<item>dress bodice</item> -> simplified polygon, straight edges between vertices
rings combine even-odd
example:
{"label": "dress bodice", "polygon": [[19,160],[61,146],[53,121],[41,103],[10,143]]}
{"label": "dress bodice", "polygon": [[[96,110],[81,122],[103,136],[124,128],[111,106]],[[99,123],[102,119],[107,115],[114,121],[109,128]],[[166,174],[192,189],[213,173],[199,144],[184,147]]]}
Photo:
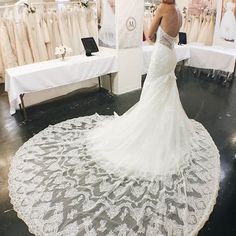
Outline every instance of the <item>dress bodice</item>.
{"label": "dress bodice", "polygon": [[172,50],[174,47],[175,37],[173,37],[168,34],[163,30],[161,26],[159,26],[157,33],[157,42],[161,44],[166,46],[167,47]]}

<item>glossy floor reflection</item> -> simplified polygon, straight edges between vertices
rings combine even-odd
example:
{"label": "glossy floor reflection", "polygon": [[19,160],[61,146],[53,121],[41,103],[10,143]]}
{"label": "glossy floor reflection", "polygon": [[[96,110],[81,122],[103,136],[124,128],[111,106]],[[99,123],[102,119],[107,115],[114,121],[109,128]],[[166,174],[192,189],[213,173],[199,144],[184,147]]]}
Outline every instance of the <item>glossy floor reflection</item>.
{"label": "glossy floor reflection", "polygon": [[[236,81],[231,88],[226,88],[215,82],[206,80],[204,75],[200,78],[195,78],[192,70],[188,68],[184,68],[178,75],[178,84],[181,100],[185,110],[190,118],[193,118],[200,122],[206,127],[213,138],[221,154],[221,184],[215,208],[208,221],[200,232],[199,236],[232,236],[236,235],[236,190],[235,186],[236,180]],[[140,90],[119,96],[110,96],[106,91],[94,89],[83,92],[79,91],[64,97],[56,99],[50,103],[38,105],[28,109],[29,122],[24,124],[20,113],[10,117],[6,93],[3,92],[3,87],[0,87],[0,236],[25,236],[32,235],[28,232],[27,225],[17,217],[16,212],[12,210],[7,188],[7,176],[11,158],[20,146],[31,137],[51,124],[55,124],[64,120],[76,117],[94,114],[96,112],[100,114],[112,114],[115,110],[118,114],[122,114],[129,108],[138,101],[140,94]]]}

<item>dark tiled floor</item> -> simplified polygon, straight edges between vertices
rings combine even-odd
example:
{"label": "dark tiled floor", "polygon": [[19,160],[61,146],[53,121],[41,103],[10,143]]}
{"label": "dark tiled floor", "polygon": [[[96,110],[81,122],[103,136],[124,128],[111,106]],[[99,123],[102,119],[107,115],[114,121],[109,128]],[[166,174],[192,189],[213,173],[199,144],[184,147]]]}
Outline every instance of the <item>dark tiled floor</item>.
{"label": "dark tiled floor", "polygon": [[[231,88],[226,88],[214,82],[206,80],[204,75],[202,79],[194,78],[192,69],[184,68],[178,76],[178,85],[182,102],[185,109],[189,117],[195,119],[203,124],[208,129],[220,151],[221,157],[221,166],[222,172],[221,187],[215,208],[209,220],[199,234],[201,236],[236,236],[236,190],[235,186],[236,182],[236,82]],[[130,107],[138,101],[140,95],[140,91],[133,92],[120,96],[111,96],[103,90],[89,90],[85,92],[77,92],[51,102],[46,105],[42,104],[28,109],[28,112],[30,121],[25,125],[21,120],[21,116],[19,112],[13,116],[9,116],[8,109],[7,96],[0,86],[0,236],[26,236],[31,235],[28,231],[27,226],[20,220],[12,209],[7,188],[7,176],[11,158],[20,146],[32,136],[48,126],[68,119],[80,116],[90,115],[96,112],[100,114],[112,114],[114,110],[119,114],[123,113]]]}

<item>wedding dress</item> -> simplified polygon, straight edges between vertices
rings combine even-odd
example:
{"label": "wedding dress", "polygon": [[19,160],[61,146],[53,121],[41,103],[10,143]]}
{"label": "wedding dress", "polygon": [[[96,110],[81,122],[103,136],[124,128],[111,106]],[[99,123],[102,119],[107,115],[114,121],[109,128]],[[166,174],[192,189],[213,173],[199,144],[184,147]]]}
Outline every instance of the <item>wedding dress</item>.
{"label": "wedding dress", "polygon": [[176,57],[174,47],[174,38],[167,34],[159,27],[156,44],[153,53],[148,73],[139,102],[127,112],[121,116],[101,116],[97,114],[68,120],[49,127],[34,136],[19,149],[12,161],[9,174],[9,192],[13,206],[19,216],[26,222],[30,231],[36,235],[55,236],[63,235],[78,236],[104,235],[113,236],[119,235],[126,236],[191,236],[196,235],[208,218],[214,206],[219,186],[220,174],[220,167],[218,150],[205,128],[199,123],[193,120],[189,120],[183,109],[179,98],[174,71],[176,64]]}
{"label": "wedding dress", "polygon": [[55,48],[56,48],[53,32],[53,25],[52,14],[47,12],[45,14],[44,12],[44,17],[47,27],[49,35],[50,40],[51,41],[47,43],[46,46],[49,59],[50,60],[55,59]]}
{"label": "wedding dress", "polygon": [[212,14],[209,21],[207,30],[206,32],[208,33],[208,37],[206,38],[205,45],[210,46],[213,44],[214,31],[215,25],[214,15]]}
{"label": "wedding dress", "polygon": [[236,22],[234,13],[235,3],[231,2],[227,2],[225,8],[226,11],[225,12],[222,18],[220,26],[220,36],[226,40],[234,40],[235,35],[236,31]]}
{"label": "wedding dress", "polygon": [[199,17],[193,16],[192,17],[192,23],[193,21],[191,28],[191,30],[189,36],[189,42],[196,42],[197,40],[197,39],[199,32],[198,32],[200,21],[199,22]]}
{"label": "wedding dress", "polygon": [[96,20],[96,16],[94,10],[92,9],[88,9],[87,20],[89,35],[90,37],[94,37],[95,40],[98,44],[97,40],[98,42],[98,25]]}
{"label": "wedding dress", "polygon": [[77,11],[78,16],[77,18],[79,25],[81,33],[81,37],[83,38],[85,37],[89,37],[90,35],[89,36],[88,23],[87,18],[88,12],[86,8],[82,7],[77,10],[78,12]]}
{"label": "wedding dress", "polygon": [[0,45],[2,57],[3,65],[5,69],[17,66],[17,59],[13,52],[11,45],[10,39],[8,34],[6,25],[4,20],[1,20],[0,23]]}
{"label": "wedding dress", "polygon": [[101,27],[98,33],[99,41],[100,45],[102,46],[111,47],[115,47],[116,43],[115,21],[115,15],[108,1],[109,0],[102,0],[101,4],[102,8],[101,21]]}
{"label": "wedding dress", "polygon": [[203,44],[204,46],[208,38],[208,30],[207,32],[208,28],[210,19],[210,16],[206,15],[202,24],[200,34],[199,34],[197,42]]}

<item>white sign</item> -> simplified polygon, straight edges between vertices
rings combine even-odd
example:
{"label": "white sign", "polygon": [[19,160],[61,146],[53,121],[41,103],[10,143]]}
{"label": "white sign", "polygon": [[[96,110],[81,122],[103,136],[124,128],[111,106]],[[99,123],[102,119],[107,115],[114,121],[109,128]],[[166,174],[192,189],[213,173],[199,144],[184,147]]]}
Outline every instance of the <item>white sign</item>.
{"label": "white sign", "polygon": [[142,45],[143,25],[144,4],[144,0],[116,0],[116,12],[117,34],[117,40],[118,44],[117,46],[119,49],[132,48],[140,47]]}

